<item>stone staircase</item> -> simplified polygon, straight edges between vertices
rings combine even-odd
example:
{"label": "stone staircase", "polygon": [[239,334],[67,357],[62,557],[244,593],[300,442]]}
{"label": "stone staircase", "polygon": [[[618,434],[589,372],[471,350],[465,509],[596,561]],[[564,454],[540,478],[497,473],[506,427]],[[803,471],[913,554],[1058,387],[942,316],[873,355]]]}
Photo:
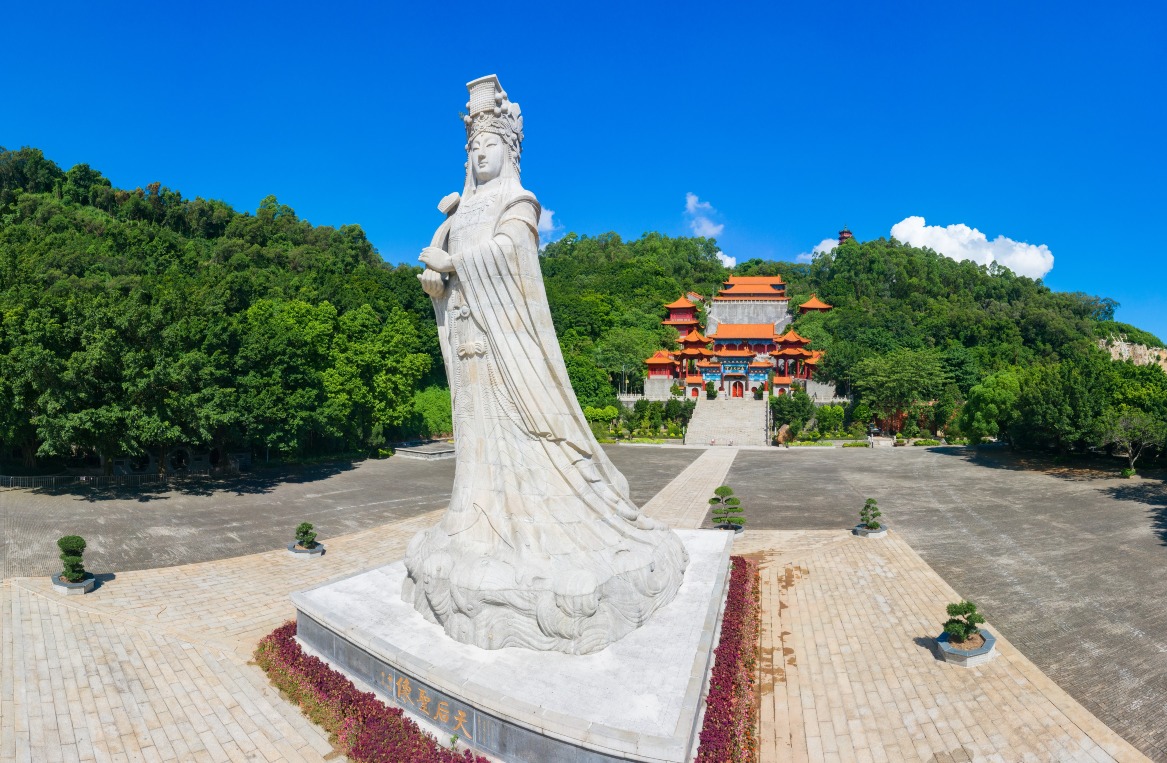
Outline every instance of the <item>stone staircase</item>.
{"label": "stone staircase", "polygon": [[701,394],[686,433],[685,443],[692,445],[708,445],[712,442],[718,446],[728,446],[767,445],[765,428],[767,399],[754,400],[752,395],[744,398],[730,398],[722,395],[711,401]]}

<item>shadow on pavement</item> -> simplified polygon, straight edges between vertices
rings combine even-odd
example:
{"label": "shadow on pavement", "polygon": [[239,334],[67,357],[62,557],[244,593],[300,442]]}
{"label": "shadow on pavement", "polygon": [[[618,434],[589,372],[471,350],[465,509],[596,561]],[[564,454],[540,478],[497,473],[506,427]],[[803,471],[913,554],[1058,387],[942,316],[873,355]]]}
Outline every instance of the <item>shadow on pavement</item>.
{"label": "shadow on pavement", "polygon": [[916,645],[927,650],[937,661],[943,661],[936,648],[936,639],[933,637],[915,637],[913,641]]}
{"label": "shadow on pavement", "polygon": [[106,583],[116,580],[116,573],[94,573],[93,577],[95,581],[94,590],[98,590]]}
{"label": "shadow on pavement", "polygon": [[159,500],[167,500],[175,493],[191,496],[211,496],[217,493],[232,494],[236,496],[268,494],[280,485],[291,483],[308,483],[324,480],[355,468],[357,462],[350,460],[339,461],[302,467],[275,468],[235,476],[180,479],[164,483],[96,487],[78,484],[61,487],[46,487],[30,489],[35,494],[58,496],[72,496],[78,501],[96,502],[110,500],[136,500],[142,503]]}
{"label": "shadow on pavement", "polygon": [[1110,497],[1122,500],[1134,501],[1149,505],[1148,516],[1153,530],[1159,538],[1161,545],[1167,546],[1167,484],[1160,480],[1149,480],[1142,477],[1139,481],[1124,485],[1106,488],[1103,492]]}
{"label": "shadow on pavement", "polygon": [[[1039,472],[1070,481],[1085,481],[1106,480],[1118,478],[1122,469],[1127,466],[1126,458],[1092,453],[1077,453],[1065,455],[1015,451],[1003,444],[989,444],[980,446],[952,447],[928,447],[929,452],[944,456],[957,458],[979,466],[1017,471]],[[1140,463],[1138,470],[1140,475],[1162,478],[1167,475],[1162,468]]]}

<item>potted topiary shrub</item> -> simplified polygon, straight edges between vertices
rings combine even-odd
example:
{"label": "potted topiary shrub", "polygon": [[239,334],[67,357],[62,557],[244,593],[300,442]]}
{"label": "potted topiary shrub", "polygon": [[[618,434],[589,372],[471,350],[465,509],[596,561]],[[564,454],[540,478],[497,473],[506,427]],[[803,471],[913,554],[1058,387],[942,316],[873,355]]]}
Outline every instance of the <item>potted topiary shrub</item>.
{"label": "potted topiary shrub", "polygon": [[315,540],[317,536],[311,523],[303,522],[296,529],[296,540],[287,547],[289,551],[298,556],[322,556],[325,552],[325,546]]}
{"label": "potted topiary shrub", "polygon": [[64,595],[82,595],[93,590],[95,583],[94,577],[84,569],[82,556],[87,544],[80,536],[70,535],[61,538],[56,542],[61,551],[60,558],[62,562],[63,570],[51,577],[54,590]]}
{"label": "potted topiary shrub", "polygon": [[742,532],[744,528],[744,517],[739,516],[743,511],[738,498],[734,496],[733,491],[729,486],[723,485],[714,490],[715,495],[708,500],[711,507],[712,520],[715,526],[724,529]]}
{"label": "potted topiary shrub", "polygon": [[944,632],[936,639],[942,658],[946,661],[966,667],[972,667],[987,662],[993,657],[996,639],[988,630],[977,627],[986,620],[977,610],[976,606],[972,601],[963,601],[947,605],[946,611],[950,618],[943,625]]}
{"label": "potted topiary shrub", "polygon": [[888,531],[887,525],[877,521],[882,514],[877,505],[876,499],[868,498],[860,512],[860,524],[853,529],[854,534],[864,537],[884,537]]}

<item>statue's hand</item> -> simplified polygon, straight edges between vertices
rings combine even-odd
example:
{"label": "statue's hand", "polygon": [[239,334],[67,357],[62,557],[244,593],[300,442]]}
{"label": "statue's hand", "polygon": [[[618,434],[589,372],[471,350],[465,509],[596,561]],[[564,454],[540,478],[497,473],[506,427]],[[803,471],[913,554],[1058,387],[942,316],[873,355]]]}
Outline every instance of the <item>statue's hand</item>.
{"label": "statue's hand", "polygon": [[430,246],[424,249],[418,259],[426,264],[427,268],[443,273],[454,272],[454,267],[453,260],[447,252],[437,247]]}
{"label": "statue's hand", "polygon": [[445,289],[445,285],[443,277],[438,271],[426,268],[418,277],[426,294],[433,298],[437,298],[441,297]]}

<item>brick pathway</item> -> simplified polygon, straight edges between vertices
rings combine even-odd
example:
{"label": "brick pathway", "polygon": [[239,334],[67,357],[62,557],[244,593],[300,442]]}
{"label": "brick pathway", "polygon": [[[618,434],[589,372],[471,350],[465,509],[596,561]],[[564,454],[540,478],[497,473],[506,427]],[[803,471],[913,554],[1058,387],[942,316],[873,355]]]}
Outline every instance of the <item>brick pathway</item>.
{"label": "brick pathway", "polygon": [[[293,615],[287,594],[401,557],[412,534],[437,520],[438,511],[414,515],[338,538],[324,538],[330,552],[310,561],[278,551],[162,569],[120,572],[91,595],[65,598],[54,594],[46,577],[5,579],[0,586],[0,761],[321,760],[332,751],[321,731],[280,698],[257,668],[248,664],[257,639]],[[838,530],[795,532],[747,530],[734,550],[764,554],[764,628],[767,682],[763,708],[764,760],[917,760],[941,763],[960,760],[1145,760],[1062,691],[1002,638],[999,659],[971,672],[939,663],[924,645],[943,619],[943,604],[959,598],[899,537],[864,542]],[[733,463],[733,450],[707,450],[645,508],[682,526],[699,526],[707,511],[707,499]],[[827,639],[844,631],[877,635],[859,645]]]}
{"label": "brick pathway", "polygon": [[737,448],[719,447],[705,450],[700,456],[654,497],[642,507],[645,513],[674,527],[689,528],[699,528],[709,511],[709,500],[715,488],[723,484],[737,454]]}
{"label": "brick pathway", "polygon": [[930,643],[946,617],[944,606],[961,598],[893,531],[884,539],[861,539],[844,530],[748,531],[735,543],[735,552],[761,555],[763,607],[761,693],[762,761],[926,761],[930,763],[1041,761],[1144,761],[1148,759],[1078,704],[996,632],[998,656],[985,665],[966,669],[937,660]]}

